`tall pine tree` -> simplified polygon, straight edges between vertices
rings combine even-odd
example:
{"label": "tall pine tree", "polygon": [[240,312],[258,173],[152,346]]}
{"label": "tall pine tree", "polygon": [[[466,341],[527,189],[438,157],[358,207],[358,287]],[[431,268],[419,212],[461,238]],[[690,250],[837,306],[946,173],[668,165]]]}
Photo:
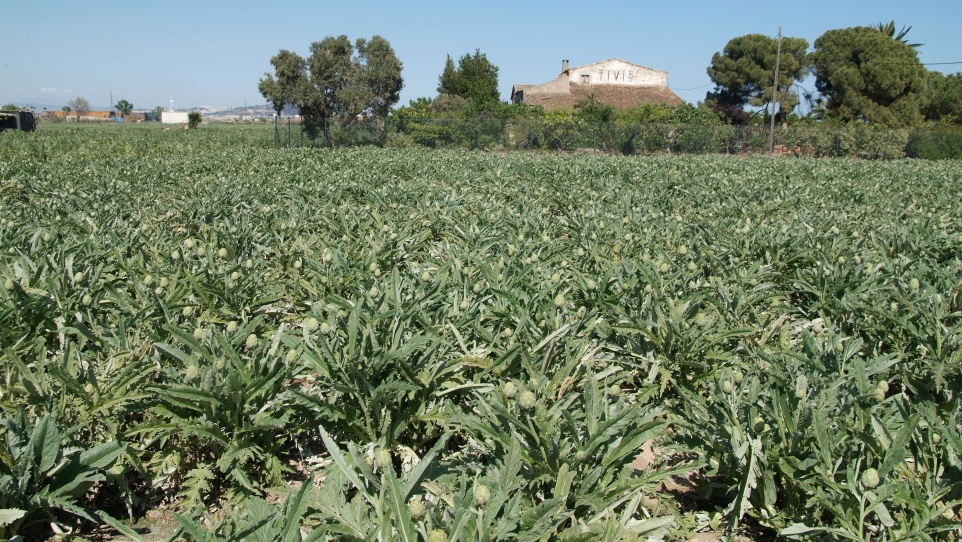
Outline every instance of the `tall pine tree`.
{"label": "tall pine tree", "polygon": [[476,50],[474,54],[466,54],[461,57],[456,68],[450,54],[447,58],[444,70],[439,78],[438,93],[457,96],[469,101],[477,111],[485,111],[497,107],[500,103],[498,88],[498,67],[492,64],[480,50]]}

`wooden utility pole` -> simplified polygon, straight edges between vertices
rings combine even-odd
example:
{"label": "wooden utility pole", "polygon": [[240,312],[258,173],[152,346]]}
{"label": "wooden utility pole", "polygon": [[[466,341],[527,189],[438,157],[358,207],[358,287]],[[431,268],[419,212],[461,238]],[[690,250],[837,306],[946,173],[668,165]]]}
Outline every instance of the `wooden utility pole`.
{"label": "wooden utility pole", "polygon": [[775,109],[777,98],[778,81],[780,62],[780,55],[782,36],[782,28],[780,25],[778,35],[777,50],[775,70],[775,75],[773,87],[773,95],[771,105],[771,118],[770,139],[769,144],[770,150],[770,154],[774,154],[774,140],[775,118]]}

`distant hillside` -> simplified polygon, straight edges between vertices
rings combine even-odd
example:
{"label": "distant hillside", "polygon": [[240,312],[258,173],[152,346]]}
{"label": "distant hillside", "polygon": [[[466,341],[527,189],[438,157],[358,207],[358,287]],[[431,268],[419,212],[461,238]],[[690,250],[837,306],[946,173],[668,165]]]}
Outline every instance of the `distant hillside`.
{"label": "distant hillside", "polygon": [[[40,112],[46,109],[52,111],[60,111],[66,104],[56,104],[32,102],[0,102],[0,106],[11,104],[18,107],[31,109]],[[244,114],[245,110],[263,113],[273,114],[273,105],[269,103],[244,106],[239,106],[226,110],[218,110],[219,113],[234,114],[240,115]],[[289,105],[282,110],[282,116],[296,116],[298,112],[297,108]],[[95,104],[91,104],[91,111],[107,111],[111,109],[110,105]],[[202,105],[182,108],[178,106],[177,110],[194,110],[203,109]],[[154,106],[148,107],[134,107],[138,110],[152,110]]]}

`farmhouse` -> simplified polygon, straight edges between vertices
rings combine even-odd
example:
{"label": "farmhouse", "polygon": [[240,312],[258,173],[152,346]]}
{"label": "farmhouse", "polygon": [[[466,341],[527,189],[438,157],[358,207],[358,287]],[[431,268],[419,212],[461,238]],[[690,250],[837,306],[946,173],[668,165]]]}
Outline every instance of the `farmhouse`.
{"label": "farmhouse", "polygon": [[546,110],[565,108],[572,109],[579,100],[585,99],[592,95],[600,102],[622,109],[645,104],[681,105],[683,101],[667,87],[667,72],[650,68],[615,58],[609,60],[570,68],[567,60],[563,60],[561,74],[551,81],[537,85],[513,85],[511,97],[512,103],[525,103],[531,105],[540,105]]}

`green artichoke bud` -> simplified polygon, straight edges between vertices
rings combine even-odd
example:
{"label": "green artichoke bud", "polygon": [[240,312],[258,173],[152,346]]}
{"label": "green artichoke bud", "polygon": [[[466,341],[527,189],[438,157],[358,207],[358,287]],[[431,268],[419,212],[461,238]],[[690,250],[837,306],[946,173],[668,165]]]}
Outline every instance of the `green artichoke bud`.
{"label": "green artichoke bud", "polygon": [[473,493],[475,504],[479,507],[483,507],[489,502],[491,495],[490,491],[488,487],[482,484],[479,484],[475,486]]}
{"label": "green artichoke bud", "polygon": [[375,459],[375,465],[379,468],[383,469],[386,468],[392,464],[392,459],[390,451],[384,448],[379,448],[375,453],[374,457]]}
{"label": "green artichoke bud", "polygon": [[410,515],[413,519],[418,520],[424,517],[426,513],[426,508],[423,502],[420,498],[412,498],[408,503],[408,507]]}
{"label": "green artichoke bud", "polygon": [[434,529],[428,534],[427,542],[448,542],[448,536],[446,532],[441,529]]}
{"label": "green artichoke bud", "polygon": [[861,476],[860,481],[863,488],[869,489],[873,489],[878,486],[880,481],[878,472],[875,468],[871,468],[864,470]]}
{"label": "green artichoke bud", "polygon": [[524,410],[529,410],[535,406],[537,398],[535,394],[529,390],[524,390],[521,394],[519,398],[519,404]]}
{"label": "green artichoke bud", "polygon": [[502,390],[506,398],[510,399],[514,397],[517,393],[518,390],[516,385],[513,381],[509,381],[503,384]]}

